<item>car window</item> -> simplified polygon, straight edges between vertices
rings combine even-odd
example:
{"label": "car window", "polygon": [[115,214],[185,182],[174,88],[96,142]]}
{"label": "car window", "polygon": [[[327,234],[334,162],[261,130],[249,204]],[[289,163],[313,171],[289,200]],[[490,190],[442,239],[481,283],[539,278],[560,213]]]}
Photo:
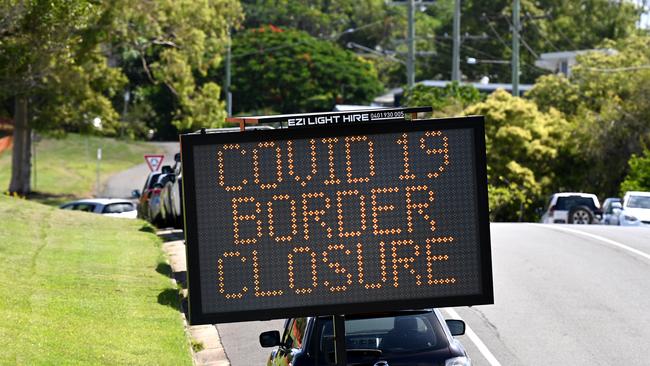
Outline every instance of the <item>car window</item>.
{"label": "car window", "polygon": [[[351,319],[345,319],[346,345],[346,350],[361,349],[375,349],[382,351],[382,357],[389,361],[391,356],[402,356],[406,353],[425,352],[447,347],[444,333],[433,311],[415,314],[371,318]],[[317,336],[319,364],[331,365],[334,361],[334,343],[333,330],[331,318],[318,318],[315,332]]]}
{"label": "car window", "polygon": [[95,206],[94,204],[86,203],[79,203],[74,205],[73,210],[88,212],[94,212],[95,208]]}
{"label": "car window", "polygon": [[613,212],[613,203],[620,202],[621,202],[620,199],[611,199],[606,202],[604,209],[605,209],[605,213],[610,214],[614,213]]}
{"label": "car window", "polygon": [[105,206],[102,213],[120,213],[130,211],[134,210],[133,209],[133,205],[130,203],[112,203],[114,204],[109,204]]}
{"label": "car window", "polygon": [[632,208],[637,208],[650,209],[650,196],[630,196],[628,202],[627,207]]}
{"label": "car window", "polygon": [[156,174],[152,174],[149,181],[148,182],[148,186],[145,188],[148,189],[152,189],[158,180],[158,179],[161,174],[162,173],[158,173]]}
{"label": "car window", "polygon": [[296,318],[290,320],[288,326],[285,330],[285,333],[283,337],[283,344],[290,344],[292,349],[293,348],[297,349],[301,348],[304,341],[304,334],[307,322],[307,318]]}
{"label": "car window", "polygon": [[61,209],[69,210],[73,210],[74,206],[73,204],[66,204],[68,205],[61,206]]}
{"label": "car window", "polygon": [[566,197],[559,197],[556,204],[556,210],[569,210],[576,206],[586,206],[592,210],[597,210],[593,199],[588,197],[576,196],[570,196]]}
{"label": "car window", "polygon": [[159,178],[159,182],[158,183],[164,186],[166,183],[170,182],[173,178],[173,174],[164,174]]}

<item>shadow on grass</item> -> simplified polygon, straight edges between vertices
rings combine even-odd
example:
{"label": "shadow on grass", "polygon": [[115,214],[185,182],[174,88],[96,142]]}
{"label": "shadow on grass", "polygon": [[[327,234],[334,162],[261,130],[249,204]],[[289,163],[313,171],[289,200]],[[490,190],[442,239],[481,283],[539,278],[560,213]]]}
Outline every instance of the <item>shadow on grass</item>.
{"label": "shadow on grass", "polygon": [[138,230],[141,232],[154,233],[156,232],[154,227],[149,224],[145,224]]}
{"label": "shadow on grass", "polygon": [[27,199],[35,201],[46,205],[53,206],[58,206],[69,201],[80,199],[77,196],[69,194],[57,194],[37,191],[33,191],[27,195]]}
{"label": "shadow on grass", "polygon": [[168,263],[161,262],[157,264],[156,271],[157,272],[167,277],[171,277],[172,272],[172,268],[171,267]]}
{"label": "shadow on grass", "polygon": [[176,310],[180,311],[180,299],[179,291],[176,289],[168,288],[161,292],[158,296],[158,303],[165,306],[168,306]]}

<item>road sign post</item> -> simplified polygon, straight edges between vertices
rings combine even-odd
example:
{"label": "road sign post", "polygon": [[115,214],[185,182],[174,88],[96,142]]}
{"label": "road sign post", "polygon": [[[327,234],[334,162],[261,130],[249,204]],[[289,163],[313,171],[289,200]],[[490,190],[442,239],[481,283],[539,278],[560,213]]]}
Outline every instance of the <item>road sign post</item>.
{"label": "road sign post", "polygon": [[435,307],[475,305],[493,303],[493,297],[487,198],[484,122],[482,117],[406,121],[409,110],[379,110],[336,113],[244,118],[247,122],[280,121],[292,128],[230,133],[195,133],[181,136],[183,162],[190,324],[199,324]]}
{"label": "road sign post", "polygon": [[150,170],[150,171],[155,172],[153,171],[158,171],[162,165],[162,163],[164,159],[164,155],[152,154],[146,154],[148,155],[144,155],[144,158]]}

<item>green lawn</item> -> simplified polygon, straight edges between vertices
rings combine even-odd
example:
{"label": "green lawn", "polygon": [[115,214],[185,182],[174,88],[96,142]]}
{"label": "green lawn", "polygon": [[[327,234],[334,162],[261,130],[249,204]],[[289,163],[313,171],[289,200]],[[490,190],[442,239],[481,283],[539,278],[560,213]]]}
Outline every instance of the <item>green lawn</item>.
{"label": "green lawn", "polygon": [[[36,168],[35,173],[36,183],[34,188],[34,170],[32,170],[32,189],[37,193],[33,198],[41,202],[55,205],[74,198],[85,198],[93,195],[96,183],[97,159],[97,148],[102,148],[102,159],[100,167],[100,178],[102,182],[112,174],[144,162],[143,155],[147,153],[162,153],[161,149],[154,145],[144,142],[124,141],[107,138],[69,134],[62,139],[45,138],[36,144]],[[0,192],[7,191],[11,174],[11,155],[8,151],[0,154]]]}
{"label": "green lawn", "polygon": [[142,221],[104,217],[93,214],[60,210],[36,203],[0,195],[0,292],[0,364],[43,365],[75,364],[168,365],[191,365],[189,346],[178,309],[178,291],[172,285],[166,273],[169,267],[163,260],[160,241]]}

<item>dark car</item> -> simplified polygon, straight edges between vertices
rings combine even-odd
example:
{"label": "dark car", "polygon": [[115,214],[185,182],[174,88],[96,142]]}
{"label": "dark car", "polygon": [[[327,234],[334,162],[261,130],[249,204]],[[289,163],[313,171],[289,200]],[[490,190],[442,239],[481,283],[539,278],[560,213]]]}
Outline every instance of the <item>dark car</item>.
{"label": "dark car", "polygon": [[167,226],[163,219],[162,212],[162,208],[163,202],[161,196],[162,191],[165,186],[169,183],[175,181],[175,175],[171,172],[170,172],[160,174],[160,175],[150,191],[148,202],[148,220],[153,224],[160,227]]}
{"label": "dark car", "polygon": [[166,183],[160,194],[161,200],[161,220],[164,226],[171,226],[179,229],[183,229],[182,184],[182,167],[180,163],[180,153],[177,153],[174,158],[176,162],[172,169],[175,176],[175,178]]}
{"label": "dark car", "polygon": [[133,197],[138,199],[137,210],[137,217],[145,220],[149,220],[149,200],[155,185],[162,172],[153,172],[148,175],[144,185],[141,192],[137,190],[133,191]]}
{"label": "dark car", "polygon": [[[345,337],[348,365],[379,365],[402,366],[410,365],[463,366],[471,365],[471,361],[461,343],[452,337],[464,334],[465,324],[460,320],[445,320],[437,309],[426,309],[375,314],[345,316]],[[286,320],[283,336],[277,331],[264,332],[260,336],[260,344],[264,347],[279,346],[270,355],[267,365],[272,366],[288,365],[299,366],[335,365],[333,324],[331,315],[321,317],[294,318]]]}

